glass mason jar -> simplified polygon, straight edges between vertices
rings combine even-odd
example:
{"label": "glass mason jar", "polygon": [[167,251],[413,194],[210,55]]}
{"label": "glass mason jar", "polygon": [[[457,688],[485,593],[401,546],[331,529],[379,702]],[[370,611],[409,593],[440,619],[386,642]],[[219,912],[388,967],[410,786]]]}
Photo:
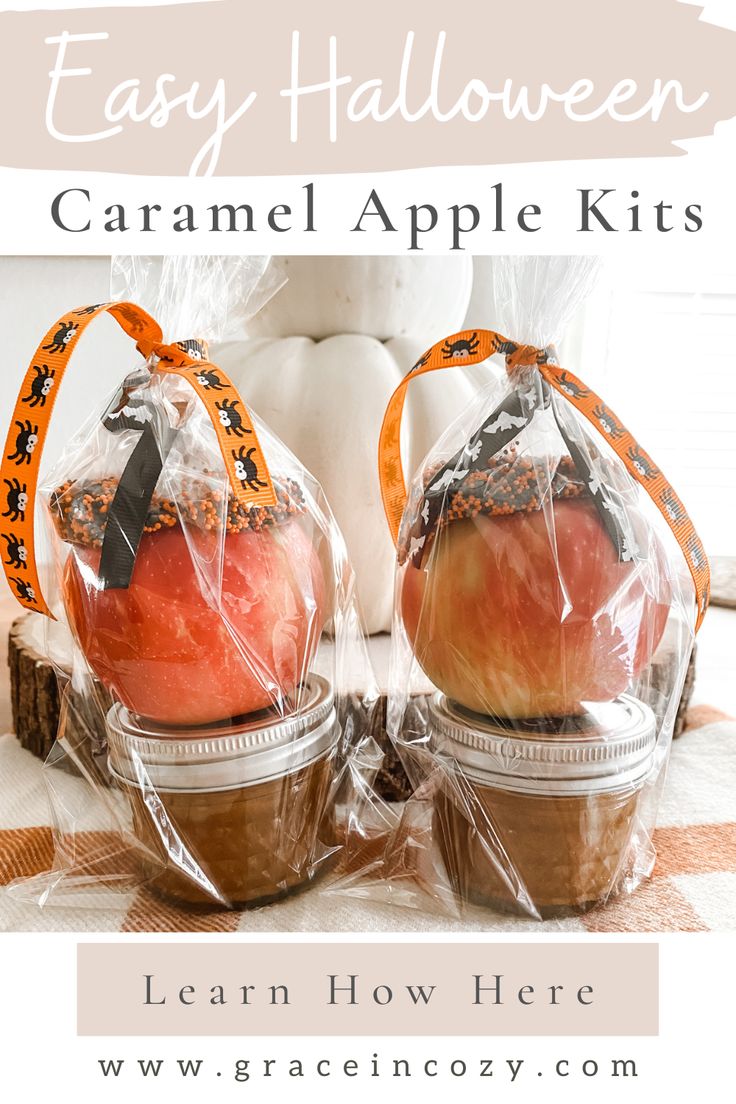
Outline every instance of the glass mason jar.
{"label": "glass mason jar", "polygon": [[433,831],[454,892],[468,902],[545,917],[585,911],[613,895],[633,865],[637,816],[644,784],[653,766],[657,724],[649,706],[626,694],[612,702],[592,705],[594,712],[559,720],[502,724],[454,705],[438,693],[430,701],[431,744],[441,766],[435,795]]}
{"label": "glass mason jar", "polygon": [[128,798],[132,812],[133,832],[141,846],[143,875],[156,890],[179,901],[194,904],[253,906],[280,898],[309,884],[328,864],[336,852],[334,786],[339,731],[331,688],[325,679],[312,675],[303,690],[304,708],[286,719],[270,709],[214,727],[165,728],[146,723],[116,703],[107,715],[110,771]]}

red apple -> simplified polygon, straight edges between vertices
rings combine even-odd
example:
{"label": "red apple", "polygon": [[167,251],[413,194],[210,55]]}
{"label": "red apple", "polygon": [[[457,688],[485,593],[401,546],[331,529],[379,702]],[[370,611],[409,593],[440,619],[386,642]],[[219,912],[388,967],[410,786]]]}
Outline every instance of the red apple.
{"label": "red apple", "polygon": [[[100,590],[97,584],[100,550],[76,544],[67,560],[64,582],[65,606],[90,668],[129,710],[168,725],[204,724],[263,709],[289,698],[308,670],[324,624],[325,583],[317,552],[299,521],[226,534],[219,611],[216,593],[206,601],[207,586],[199,577],[181,525],[142,536],[129,588]],[[218,539],[202,533],[198,553],[211,563]]]}
{"label": "red apple", "polygon": [[614,699],[648,662],[662,636],[669,611],[670,593],[662,551],[647,565],[621,561],[590,499],[557,500],[553,507],[553,532],[545,510],[449,521],[428,546],[419,566],[408,560],[401,580],[401,613],[419,663],[432,682],[450,698],[476,712],[510,718],[571,715],[583,711],[583,703]]}

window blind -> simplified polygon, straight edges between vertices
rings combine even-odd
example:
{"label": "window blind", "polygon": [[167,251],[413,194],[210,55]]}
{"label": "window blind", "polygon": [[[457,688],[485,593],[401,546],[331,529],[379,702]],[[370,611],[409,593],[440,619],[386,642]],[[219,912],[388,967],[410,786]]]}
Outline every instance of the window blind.
{"label": "window blind", "polygon": [[620,267],[607,265],[593,294],[583,310],[562,350],[576,362],[580,373],[637,436],[683,498],[710,555],[736,555],[736,273],[707,273],[676,266],[633,273]]}

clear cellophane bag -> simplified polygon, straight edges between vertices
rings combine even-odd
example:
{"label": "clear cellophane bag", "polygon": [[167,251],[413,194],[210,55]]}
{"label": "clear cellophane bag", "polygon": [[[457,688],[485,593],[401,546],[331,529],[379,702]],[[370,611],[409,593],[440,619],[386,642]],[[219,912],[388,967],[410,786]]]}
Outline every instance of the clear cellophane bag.
{"label": "clear cellophane bag", "polygon": [[[135,340],[141,357],[104,408],[89,416],[39,483],[38,497],[55,566],[42,600],[69,644],[58,671],[62,700],[59,736],[44,769],[53,813],[53,869],[10,887],[15,896],[44,903],[118,906],[121,895],[139,891],[188,907],[254,907],[315,884],[328,885],[359,849],[363,823],[375,816],[372,784],[381,756],[373,739],[376,696],[345,546],[320,487],[299,461],[244,403],[225,373],[208,360],[208,344],[233,334],[281,284],[277,266],[260,257],[113,258],[110,312]],[[58,384],[78,333],[67,347],[47,351]],[[71,311],[66,324],[82,329],[105,305]]]}
{"label": "clear cellophane bag", "polygon": [[[393,808],[395,822],[379,858],[344,889],[455,917],[510,914],[539,920],[580,913],[634,890],[651,872],[656,858],[652,838],[680,695],[696,630],[708,602],[707,559],[679,498],[643,448],[593,390],[559,364],[556,344],[593,285],[596,261],[582,257],[495,258],[488,318],[495,331],[469,329],[433,347],[413,368],[389,404],[381,435],[380,466],[387,516],[398,545],[387,727],[413,787],[413,796]],[[399,449],[403,395],[413,375],[487,360],[488,384],[437,442],[404,490]]]}

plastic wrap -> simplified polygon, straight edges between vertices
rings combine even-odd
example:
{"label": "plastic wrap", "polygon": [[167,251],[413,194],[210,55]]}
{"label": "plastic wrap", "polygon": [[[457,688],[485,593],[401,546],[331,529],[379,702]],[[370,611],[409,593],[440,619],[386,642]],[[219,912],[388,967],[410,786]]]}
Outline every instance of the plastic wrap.
{"label": "plastic wrap", "polygon": [[[387,726],[413,786],[413,797],[399,808],[381,860],[371,869],[372,891],[406,905],[459,914],[470,904],[539,919],[583,911],[635,889],[654,867],[653,829],[679,698],[696,629],[708,603],[706,557],[675,490],[613,412],[583,382],[559,366],[555,346],[594,279],[595,262],[585,258],[498,258],[494,274],[495,317],[482,318],[500,331],[465,330],[432,348],[413,368],[389,405],[381,436],[381,473],[384,501],[398,548]],[[488,364],[489,384],[432,448],[405,493],[398,446],[405,386],[414,374],[487,359],[491,353],[506,357],[506,372]]]}
{"label": "plastic wrap", "polygon": [[[113,303],[70,312],[71,339],[43,353],[59,380],[84,324],[107,309],[134,338],[142,356],[105,408],[95,412],[72,438],[38,490],[55,556],[55,583],[45,594],[25,595],[28,608],[45,609],[68,623],[75,646],[59,675],[64,698],[58,742],[44,768],[54,814],[54,869],[10,889],[25,899],[98,905],[140,886],[185,905],[247,907],[272,901],[338,870],[372,803],[371,781],[381,759],[371,735],[376,698],[343,540],[316,480],[243,402],[225,374],[207,359],[207,343],[231,335],[280,283],[266,258],[116,258],[113,263]],[[138,307],[119,301],[132,300],[151,311],[161,328]]]}

